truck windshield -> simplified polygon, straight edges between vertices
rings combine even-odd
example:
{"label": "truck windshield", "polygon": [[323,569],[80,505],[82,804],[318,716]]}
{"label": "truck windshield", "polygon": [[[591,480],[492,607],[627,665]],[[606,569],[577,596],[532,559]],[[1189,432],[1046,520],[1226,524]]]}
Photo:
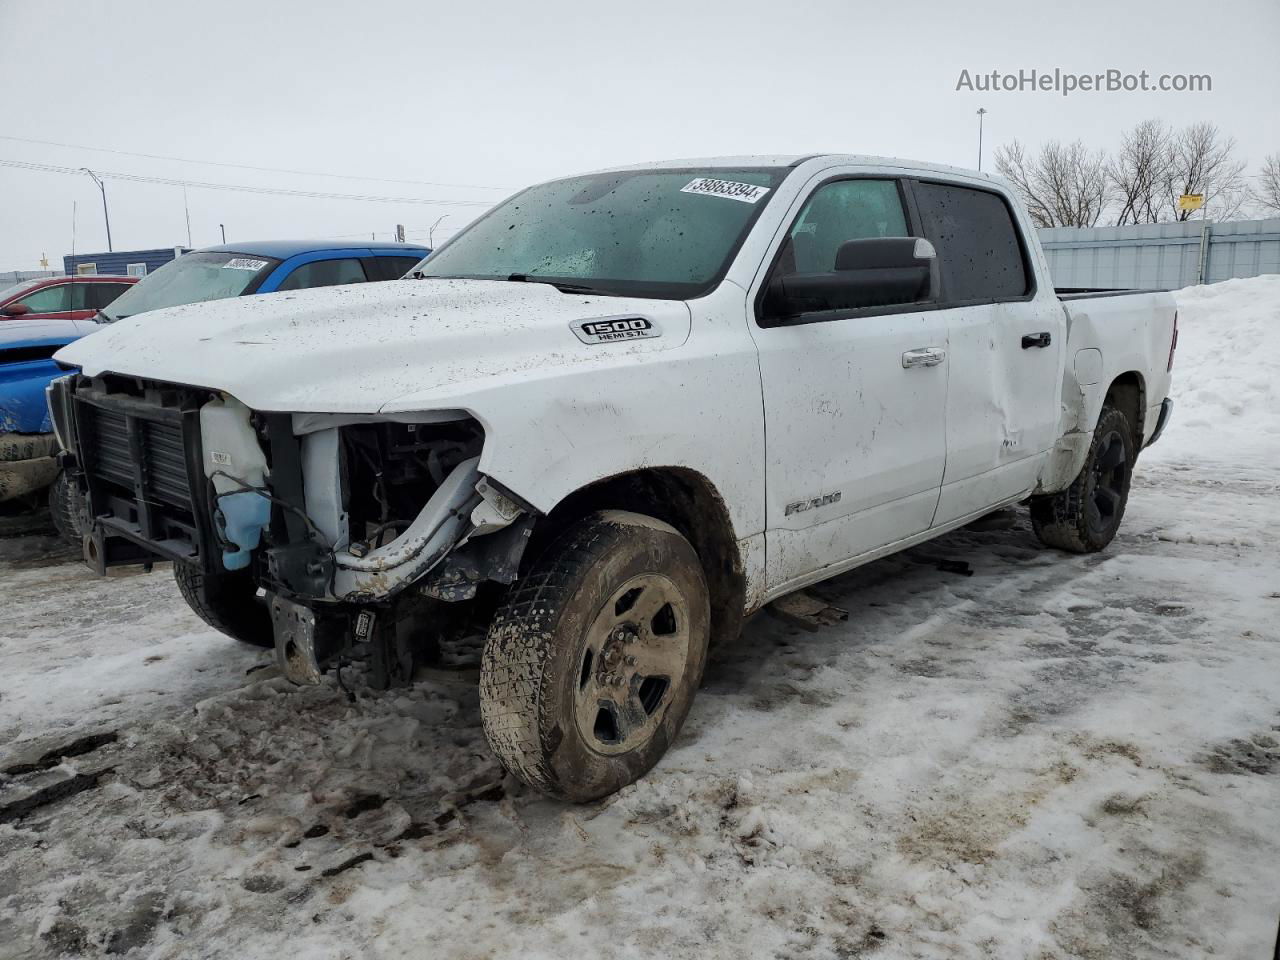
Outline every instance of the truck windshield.
{"label": "truck windshield", "polygon": [[616,172],[564,179],[532,187],[495,208],[421,264],[414,272],[415,276],[560,283],[566,291],[682,299],[703,295],[721,280],[744,237],[788,170],[782,167],[669,169]]}
{"label": "truck windshield", "polygon": [[183,255],[158,269],[134,285],[99,313],[99,319],[111,322],[140,313],[163,308],[239,296],[258,278],[277,265],[281,261],[268,257],[230,252],[196,252]]}

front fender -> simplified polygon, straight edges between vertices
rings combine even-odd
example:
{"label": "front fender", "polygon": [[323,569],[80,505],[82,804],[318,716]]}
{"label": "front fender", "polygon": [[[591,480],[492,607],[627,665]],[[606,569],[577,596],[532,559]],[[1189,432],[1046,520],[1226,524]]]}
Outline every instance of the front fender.
{"label": "front fender", "polygon": [[[612,365],[561,371],[553,375],[489,380],[470,389],[451,389],[448,405],[465,410],[482,424],[486,436],[479,469],[542,512],[548,512],[572,492],[618,474],[659,466],[680,466],[702,474],[722,493],[736,536],[743,539],[764,529],[763,465],[764,435],[759,376],[754,352],[740,349],[722,353],[684,349]],[[410,409],[414,401],[410,398],[395,404],[401,410]]]}

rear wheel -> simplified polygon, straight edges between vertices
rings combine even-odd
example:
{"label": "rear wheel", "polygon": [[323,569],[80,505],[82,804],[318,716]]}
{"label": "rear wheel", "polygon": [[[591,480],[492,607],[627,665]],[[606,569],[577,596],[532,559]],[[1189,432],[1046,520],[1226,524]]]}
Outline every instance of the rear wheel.
{"label": "rear wheel", "polygon": [[173,566],[175,579],[183,597],[194,612],[211,627],[239,641],[258,647],[269,648],[274,646],[274,635],[269,609],[264,600],[257,595],[257,586],[248,571],[207,575],[194,565],[177,562]]}
{"label": "rear wheel", "polygon": [[667,524],[638,514],[608,511],[585,518],[554,542],[510,593],[493,620],[482,659],[480,684],[482,724],[491,747],[511,773],[544,793],[578,802],[598,799],[636,780],[653,767],[676,737],[689,709],[706,661],[710,617],[708,592],[699,558],[687,540]]}
{"label": "rear wheel", "polygon": [[1068,488],[1054,495],[1033,497],[1031,501],[1031,519],[1036,536],[1046,545],[1078,553],[1096,552],[1109,545],[1119,528],[1127,502],[1136,450],[1131,426],[1123,412],[1113,407],[1104,405],[1083,470]]}

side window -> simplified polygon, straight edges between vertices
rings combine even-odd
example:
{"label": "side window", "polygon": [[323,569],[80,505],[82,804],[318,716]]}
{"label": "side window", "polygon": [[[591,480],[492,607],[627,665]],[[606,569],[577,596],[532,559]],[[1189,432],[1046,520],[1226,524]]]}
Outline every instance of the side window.
{"label": "side window", "polygon": [[78,306],[74,309],[101,309],[107,306],[132,286],[131,285],[118,283],[93,283],[77,285],[85,291],[83,296],[84,307]]}
{"label": "side window", "polygon": [[793,225],[779,265],[780,274],[829,272],[834,270],[837,251],[845,241],[881,237],[908,237],[906,220],[897,184],[894,180],[856,179],[829,183],[821,187],[810,197]]}
{"label": "side window", "polygon": [[71,310],[71,284],[63,284],[42,288],[22,298],[16,302],[26,305],[32,313],[47,313],[62,312]]}
{"label": "side window", "polygon": [[301,265],[288,275],[278,288],[280,291],[304,289],[361,282],[365,282],[367,277],[358,259],[345,258],[313,261]]}
{"label": "side window", "polygon": [[1004,199],[992,192],[947,184],[917,183],[914,188],[925,238],[932,242],[937,252],[943,294],[947,302],[1020,298],[1028,293],[1029,285],[1019,237],[1010,211]]}
{"label": "side window", "polygon": [[422,257],[400,256],[384,256],[375,258],[378,262],[383,276],[387,279],[401,279],[414,267],[421,261]]}

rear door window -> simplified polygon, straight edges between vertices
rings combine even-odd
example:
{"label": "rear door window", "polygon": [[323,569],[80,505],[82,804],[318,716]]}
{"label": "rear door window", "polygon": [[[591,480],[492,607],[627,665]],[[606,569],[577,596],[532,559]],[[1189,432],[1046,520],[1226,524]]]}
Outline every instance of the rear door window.
{"label": "rear door window", "polygon": [[359,260],[352,258],[310,261],[298,267],[286,277],[277,289],[282,291],[305,289],[362,282],[366,282],[368,278]]}
{"label": "rear door window", "polygon": [[936,248],[944,303],[1018,299],[1028,294],[1029,286],[1022,245],[1010,210],[1005,200],[996,193],[949,184],[918,182],[914,188],[924,235]]}
{"label": "rear door window", "polygon": [[97,283],[90,286],[91,292],[89,298],[90,304],[93,308],[100,309],[110,304],[130,288],[131,284],[113,283]]}
{"label": "rear door window", "polygon": [[382,279],[401,279],[422,260],[422,257],[408,256],[380,256],[373,259],[377,262]]}
{"label": "rear door window", "polygon": [[71,310],[98,310],[106,307],[129,288],[129,284],[96,282],[92,283],[78,283],[70,285],[71,291]]}

